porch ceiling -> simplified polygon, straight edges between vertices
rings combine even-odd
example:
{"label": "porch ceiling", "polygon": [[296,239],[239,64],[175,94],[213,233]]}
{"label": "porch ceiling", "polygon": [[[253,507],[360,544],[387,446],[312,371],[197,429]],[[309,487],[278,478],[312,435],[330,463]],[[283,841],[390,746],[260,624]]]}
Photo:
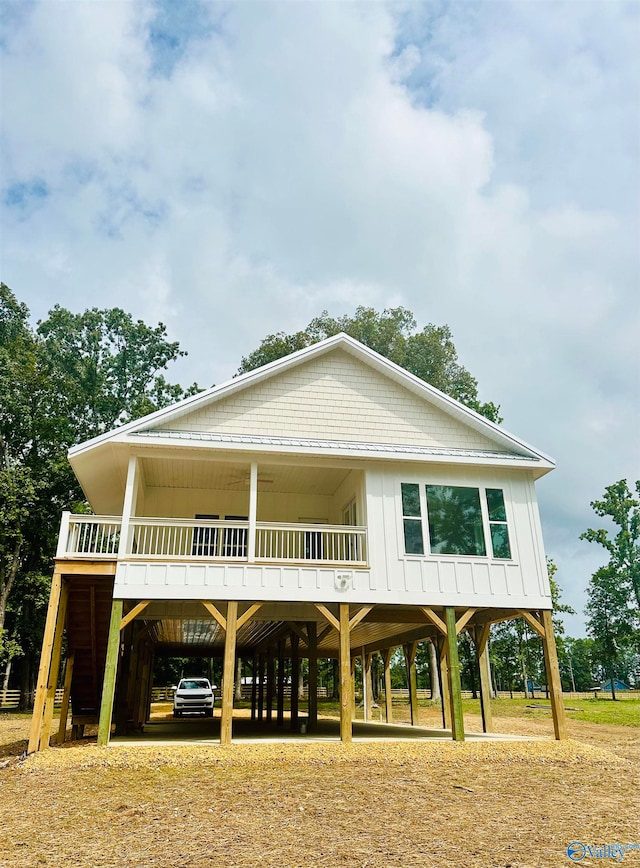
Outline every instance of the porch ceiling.
{"label": "porch ceiling", "polygon": [[[147,487],[249,491],[250,463],[216,461],[197,458],[146,457],[142,461],[144,480]],[[340,467],[287,465],[271,464],[266,465],[258,464],[258,489],[269,492],[332,495],[350,472],[349,468]]]}

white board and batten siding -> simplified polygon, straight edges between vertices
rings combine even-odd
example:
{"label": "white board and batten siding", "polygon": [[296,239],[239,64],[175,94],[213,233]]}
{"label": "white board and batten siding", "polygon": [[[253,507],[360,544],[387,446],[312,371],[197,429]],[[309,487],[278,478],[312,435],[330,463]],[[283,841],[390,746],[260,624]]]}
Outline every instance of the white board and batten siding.
{"label": "white board and batten siding", "polygon": [[[433,465],[406,465],[403,470],[390,462],[367,469],[365,507],[368,530],[369,568],[290,564],[120,562],[117,569],[115,595],[127,599],[236,599],[240,600],[375,603],[436,606],[451,605],[470,607],[550,608],[550,592],[533,483],[528,474],[491,468],[461,468]],[[405,554],[401,500],[401,482],[408,483],[500,488],[504,493],[512,557],[507,561],[485,556],[457,556],[428,554],[420,556]]]}
{"label": "white board and batten siding", "polygon": [[[461,468],[425,464],[406,466],[404,471],[393,465],[367,473],[367,493],[369,524],[368,544],[374,584],[383,590],[390,602],[417,605],[452,605],[474,607],[551,608],[551,597],[534,486],[529,474],[491,468]],[[405,554],[401,495],[401,483],[462,486],[503,489],[512,558],[503,560],[487,556],[461,556],[429,554],[425,538],[425,555],[409,555]]]}

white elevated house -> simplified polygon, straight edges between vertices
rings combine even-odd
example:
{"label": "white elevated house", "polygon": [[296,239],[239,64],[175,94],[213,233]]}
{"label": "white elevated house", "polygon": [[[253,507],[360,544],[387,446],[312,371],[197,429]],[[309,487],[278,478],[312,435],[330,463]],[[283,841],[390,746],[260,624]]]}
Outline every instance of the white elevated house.
{"label": "white elevated house", "polygon": [[[74,447],[68,456],[94,515],[63,515],[42,656],[29,751],[48,746],[64,630],[67,638],[66,688],[61,727],[64,733],[70,697],[74,726],[99,721],[99,742],[107,743],[113,723],[122,730],[146,720],[155,654],[223,656],[221,742],[231,741],[236,656],[257,660],[261,715],[265,687],[267,720],[276,701],[278,723],[283,721],[284,659],[296,674],[300,656],[308,657],[310,695],[315,693],[318,656],[339,660],[342,740],[352,738],[353,660],[362,655],[367,685],[372,653],[382,652],[388,688],[391,651],[403,645],[410,663],[418,641],[431,638],[439,650],[445,724],[456,739],[464,738],[456,636],[465,629],[474,637],[479,657],[485,728],[490,729],[487,639],[492,622],[523,616],[543,640],[557,738],[564,737],[564,721],[551,615],[551,599],[534,482],[555,467],[549,457],[342,333]],[[310,698],[308,726],[312,731],[318,711]]]}

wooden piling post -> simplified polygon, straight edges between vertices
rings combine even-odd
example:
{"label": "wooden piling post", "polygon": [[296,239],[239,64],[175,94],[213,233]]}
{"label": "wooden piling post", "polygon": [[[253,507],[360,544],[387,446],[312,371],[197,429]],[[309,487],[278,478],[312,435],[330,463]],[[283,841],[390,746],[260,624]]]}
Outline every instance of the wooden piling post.
{"label": "wooden piling post", "polygon": [[292,631],[290,636],[291,650],[291,673],[290,696],[290,726],[292,730],[297,730],[299,722],[299,706],[298,685],[300,673],[299,638],[296,632]]}
{"label": "wooden piling post", "polygon": [[227,605],[226,630],[223,666],[222,703],[220,734],[220,744],[231,744],[232,731],[235,660],[238,605],[237,601],[229,601]]}
{"label": "wooden piling post", "polygon": [[44,710],[45,708],[56,628],[59,618],[59,608],[63,581],[60,573],[56,571],[53,575],[46,619],[38,677],[27,752],[31,753],[40,749],[40,739],[42,731]]}
{"label": "wooden piling post", "polygon": [[277,686],[277,711],[276,722],[278,726],[283,726],[284,722],[284,700],[285,678],[285,639],[281,638],[278,642]]}
{"label": "wooden piling post", "polygon": [[392,687],[391,678],[391,660],[393,652],[392,647],[383,651],[384,674],[385,692],[385,712],[386,722],[390,724],[393,723]]}
{"label": "wooden piling post", "polygon": [[66,734],[71,688],[73,673],[75,654],[72,652],[68,657],[66,663],[64,688],[63,697],[58,730],[57,741],[58,744],[63,744],[65,740]]}
{"label": "wooden piling post", "polygon": [[123,601],[113,599],[112,605],[103,683],[98,732],[98,745],[107,745],[109,741],[113,708],[120,643],[120,625],[123,609]]}
{"label": "wooden piling post", "polygon": [[453,739],[457,741],[464,741],[464,729],[462,707],[460,672],[457,641],[457,635],[455,611],[454,607],[445,607],[445,618],[447,629],[447,636],[446,640],[448,669],[448,683],[450,698],[452,733]]}
{"label": "wooden piling post", "polygon": [[562,688],[560,677],[555,638],[552,619],[552,612],[548,610],[542,610],[542,625],[544,629],[543,646],[547,678],[551,702],[555,739],[562,740],[568,737],[563,701]]}
{"label": "wooden piling post", "polygon": [[340,694],[340,734],[342,743],[350,743],[352,739],[352,707],[353,703],[352,692],[350,642],[349,607],[347,603],[339,603],[339,612]]}
{"label": "wooden piling post", "polygon": [[307,622],[309,676],[308,687],[308,731],[313,732],[317,729],[318,711],[317,693],[318,685],[317,624],[315,621]]}
{"label": "wooden piling post", "polygon": [[490,625],[486,624],[481,628],[476,627],[474,630],[474,638],[476,649],[480,681],[480,699],[483,728],[483,732],[493,732],[491,704],[491,690],[489,664],[488,656],[489,652],[488,640],[490,631]]}

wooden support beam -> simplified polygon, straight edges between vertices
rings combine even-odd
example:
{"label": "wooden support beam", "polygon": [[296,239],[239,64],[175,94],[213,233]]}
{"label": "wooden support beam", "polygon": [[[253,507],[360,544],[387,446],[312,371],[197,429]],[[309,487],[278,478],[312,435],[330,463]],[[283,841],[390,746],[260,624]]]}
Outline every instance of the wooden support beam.
{"label": "wooden support beam", "polygon": [[447,652],[447,644],[444,637],[440,637],[437,641],[439,664],[439,673],[441,696],[442,709],[443,729],[451,729],[451,707],[449,683],[449,672]]}
{"label": "wooden support beam", "polygon": [[299,639],[298,634],[293,630],[290,635],[291,649],[291,681],[290,704],[290,726],[291,730],[297,730],[299,723],[299,696],[298,691],[300,672]]}
{"label": "wooden support beam", "polygon": [[559,740],[566,739],[568,736],[563,701],[562,690],[552,618],[552,612],[548,610],[542,610],[542,617],[545,634],[543,641],[543,646],[549,691],[551,701],[555,738]]}
{"label": "wooden support beam", "polygon": [[266,719],[267,723],[271,723],[272,719],[273,709],[274,683],[274,655],[273,644],[267,649],[266,660]]}
{"label": "wooden support beam", "polygon": [[54,572],[51,587],[42,646],[39,670],[27,752],[31,753],[39,750],[48,685],[52,661],[52,656],[57,623],[59,618],[59,608],[63,581],[60,572]]}
{"label": "wooden support beam", "polygon": [[262,607],[263,603],[255,603],[250,606],[243,614],[239,616],[237,620],[236,629],[238,630],[248,622],[256,613]]}
{"label": "wooden support beam", "polygon": [[386,722],[390,724],[393,723],[392,687],[391,678],[391,660],[394,649],[390,648],[384,650],[382,653],[384,668],[385,698],[385,712]]}
{"label": "wooden support beam", "polygon": [[445,636],[447,635],[447,628],[445,623],[431,608],[427,607],[420,607],[423,613],[425,614],[432,624],[434,624],[441,633]]}
{"label": "wooden support beam", "polygon": [[[352,739],[352,693],[351,670],[349,608],[347,603],[339,603],[339,620],[338,627],[339,631],[340,669],[340,734],[342,743],[350,743]],[[332,617],[327,619],[331,622]],[[322,608],[318,606],[321,612]]]}
{"label": "wooden support beam", "polygon": [[307,622],[308,650],[308,668],[309,672],[308,691],[308,732],[315,732],[317,728],[318,712],[317,694],[318,684],[318,667],[317,644],[317,622]]}
{"label": "wooden support beam", "polygon": [[532,628],[536,632],[544,639],[546,634],[545,632],[545,628],[533,614],[532,612],[525,610],[517,610],[517,614],[524,618],[524,619]]}
{"label": "wooden support beam", "polygon": [[289,622],[288,620],[287,625],[290,629],[305,646],[308,647],[308,637],[305,631],[300,625],[295,622]]}
{"label": "wooden support beam", "polygon": [[265,668],[266,656],[264,652],[258,653],[258,692],[257,715],[257,720],[261,722],[263,718],[265,691]]}
{"label": "wooden support beam", "polygon": [[373,609],[375,607],[372,605],[363,607],[356,613],[350,619],[349,624],[349,628],[351,632]]}
{"label": "wooden support beam", "polygon": [[220,743],[224,745],[231,743],[232,731],[235,662],[236,642],[236,631],[238,605],[237,601],[229,601],[227,607],[226,630],[223,666],[222,704],[220,732]]}
{"label": "wooden support beam", "polygon": [[[315,605],[318,610],[335,629],[340,633],[341,627],[341,621],[337,619],[329,609],[325,606],[321,604],[316,603]],[[348,604],[339,604],[340,606],[347,605],[347,615],[348,613]]]}
{"label": "wooden support beam", "polygon": [[115,735],[126,735],[129,714],[128,697],[129,692],[128,688],[131,677],[132,643],[132,636],[134,624],[131,620],[121,631],[121,647],[123,651],[120,661],[118,677],[116,682],[115,703]]}
{"label": "wooden support beam", "polygon": [[483,625],[485,626],[473,628],[472,633],[475,642],[480,684],[480,703],[483,728],[483,732],[493,732],[491,704],[491,693],[489,659],[488,638],[490,630],[490,625]]}
{"label": "wooden support beam", "polygon": [[42,728],[40,739],[39,750],[43,750],[49,747],[54,709],[55,695],[60,667],[61,655],[69,588],[68,582],[63,581],[61,592],[58,616],[56,623],[52,655],[42,722]]}
{"label": "wooden support beam", "polygon": [[414,642],[404,645],[403,647],[407,672],[407,676],[409,692],[409,699],[411,723],[412,727],[418,725],[417,677],[415,662],[418,642]]}
{"label": "wooden support beam", "polygon": [[251,697],[251,720],[253,721],[257,719],[257,693],[258,671],[258,655],[254,654],[252,662],[252,674]]}
{"label": "wooden support beam", "polygon": [[120,623],[122,618],[123,600],[112,600],[111,614],[104,674],[98,733],[98,745],[105,746],[109,743],[113,707],[120,642]]}
{"label": "wooden support beam", "polygon": [[143,600],[131,609],[122,619],[120,623],[120,632],[133,620],[150,604],[151,600]]}
{"label": "wooden support beam", "polygon": [[66,734],[72,680],[75,656],[74,652],[71,652],[66,661],[65,676],[63,696],[58,729],[57,744],[63,744],[65,740]]}
{"label": "wooden support beam", "polygon": [[327,624],[317,635],[317,643],[320,644],[325,637],[331,632],[336,629],[333,624]]}
{"label": "wooden support beam", "polygon": [[469,608],[456,622],[456,633],[460,634],[477,610],[478,609],[473,608]]}
{"label": "wooden support beam", "polygon": [[277,709],[276,722],[278,726],[284,725],[284,699],[285,677],[285,651],[286,641],[283,637],[279,639],[277,649],[278,658],[277,675]]}
{"label": "wooden support beam", "polygon": [[[211,601],[201,600],[200,602],[209,613],[218,623],[225,632],[227,628],[227,621],[221,613],[217,608]],[[237,608],[237,602],[236,604],[236,610]]]}
{"label": "wooden support beam", "polygon": [[372,654],[367,654],[363,647],[361,652],[363,687],[363,716],[365,721],[371,720],[372,700],[372,679],[371,674]]}
{"label": "wooden support beam", "polygon": [[445,607],[445,619],[447,627],[447,642],[448,674],[451,709],[452,736],[455,741],[464,741],[464,729],[462,708],[460,670],[458,652],[455,613],[454,607]]}

